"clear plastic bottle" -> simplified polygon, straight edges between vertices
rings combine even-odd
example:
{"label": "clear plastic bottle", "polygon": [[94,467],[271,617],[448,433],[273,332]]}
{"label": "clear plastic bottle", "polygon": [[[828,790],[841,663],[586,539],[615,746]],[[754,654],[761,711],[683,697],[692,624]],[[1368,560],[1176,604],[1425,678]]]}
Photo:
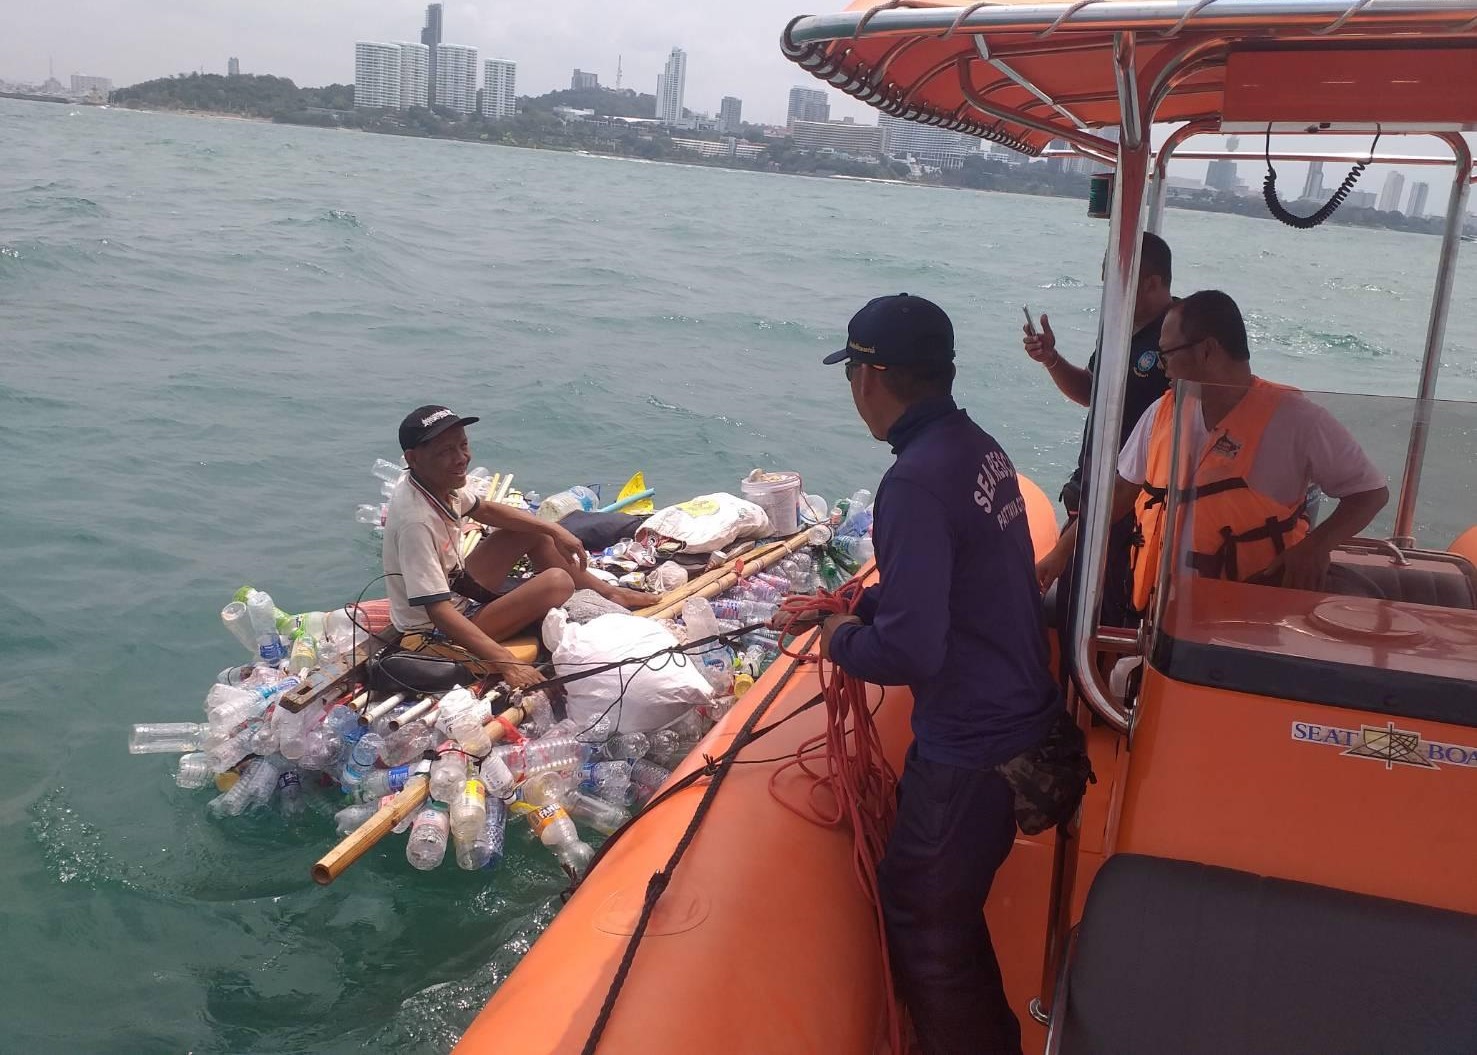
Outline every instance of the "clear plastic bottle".
{"label": "clear plastic bottle", "polygon": [[667,728],[658,730],[651,734],[652,745],[649,754],[650,759],[665,769],[670,769],[680,762],[687,754],[691,747],[676,730]]}
{"label": "clear plastic bottle", "polygon": [[263,661],[273,663],[280,661],[286,654],[276,623],[278,611],[270,594],[259,590],[252,590],[246,595],[245,602],[252,628],[256,635],[259,653]]}
{"label": "clear plastic bottle", "polygon": [[508,808],[504,800],[490,796],[486,800],[486,822],[485,829],[486,857],[481,867],[487,869],[496,868],[504,857]]}
{"label": "clear plastic bottle", "polygon": [[448,725],[448,733],[468,754],[480,757],[487,754],[492,748],[492,743],[480,717],[474,712],[468,711],[457,715]]}
{"label": "clear plastic bottle", "polygon": [[445,858],[450,828],[448,813],[446,807],[438,803],[430,803],[417,813],[412,824],[406,848],[406,856],[409,863],[419,870],[426,871],[438,867]]}
{"label": "clear plastic bottle", "polygon": [[546,694],[540,691],[526,694],[521,698],[520,703],[526,716],[524,726],[529,730],[525,735],[537,738],[547,733],[555,722],[553,708]]}
{"label": "clear plastic bottle", "polygon": [[537,514],[540,519],[557,521],[574,511],[591,511],[595,509],[598,499],[594,491],[587,487],[580,485],[568,489],[543,499],[539,504]]}
{"label": "clear plastic bottle", "polygon": [[350,805],[340,810],[334,816],[337,833],[341,836],[350,834],[371,818],[378,811],[378,804],[373,802]]}
{"label": "clear plastic bottle", "polygon": [[384,523],[384,515],[387,508],[382,504],[359,504],[355,511],[355,518],[358,523],[374,527],[382,527]]}
{"label": "clear plastic bottle", "polygon": [[572,877],[582,876],[593,856],[593,850],[579,838],[578,831],[564,806],[559,801],[527,810],[526,815],[530,827],[541,843],[551,851],[562,868]]}
{"label": "clear plastic bottle", "polygon": [[177,786],[187,789],[196,789],[204,787],[213,779],[214,773],[208,753],[200,752],[193,752],[180,756],[175,779]]}
{"label": "clear plastic bottle", "polygon": [[341,783],[346,791],[355,792],[366,776],[374,769],[384,739],[372,731],[361,736],[354,745],[344,766]]}
{"label": "clear plastic bottle", "polygon": [[262,756],[267,756],[279,753],[280,746],[275,726],[271,719],[274,710],[270,708],[268,714],[261,719],[249,723],[248,728],[252,734],[249,744],[251,754]]}
{"label": "clear plastic bottle", "polygon": [[566,801],[568,811],[574,820],[585,824],[603,834],[608,835],[617,830],[630,819],[630,813],[626,809],[605,800],[575,790]]}
{"label": "clear plastic bottle", "polygon": [[644,805],[671,776],[671,771],[648,759],[639,759],[632,764],[631,780],[637,791],[637,802]]}
{"label": "clear plastic bottle", "polygon": [[251,752],[251,743],[255,730],[250,728],[244,728],[229,737],[209,747],[206,752],[210,765],[217,775],[234,767]]}
{"label": "clear plastic bottle", "polygon": [[204,700],[204,709],[213,731],[225,731],[236,728],[244,722],[259,715],[265,710],[266,702],[259,693],[247,688],[218,684],[213,685]]}
{"label": "clear plastic bottle", "polygon": [[315,637],[306,630],[298,630],[293,634],[291,647],[287,659],[288,669],[299,676],[317,664],[317,645]]}
{"label": "clear plastic bottle", "polygon": [[512,795],[517,787],[518,781],[501,755],[495,751],[480,763],[480,779],[491,794],[500,798],[506,798]]}
{"label": "clear plastic bottle", "polygon": [[254,656],[257,651],[257,635],[252,625],[249,613],[245,604],[240,601],[232,601],[221,610],[221,619],[227,630]]}
{"label": "clear plastic bottle", "polygon": [[429,777],[429,793],[432,799],[449,804],[456,792],[467,780],[470,761],[466,753],[456,748],[443,745],[440,754],[430,766]]}
{"label": "clear plastic bottle", "polygon": [[711,637],[717,634],[719,630],[713,609],[707,599],[699,597],[687,598],[683,605],[681,614],[683,623],[686,628],[688,641],[695,641]]}
{"label": "clear plastic bottle", "polygon": [[546,805],[552,802],[561,801],[578,786],[579,776],[573,770],[551,770],[532,776],[520,786],[519,795],[522,800],[536,806]]}
{"label": "clear plastic bottle", "polygon": [[202,723],[146,723],[133,725],[129,738],[128,750],[132,754],[163,753],[181,753],[198,751],[204,744],[208,731],[208,726]]}
{"label": "clear plastic bottle", "polygon": [[380,754],[381,761],[388,766],[399,766],[421,758],[435,746],[435,734],[425,723],[417,721],[402,727],[386,736]]}
{"label": "clear plastic bottle", "polygon": [[279,811],[283,817],[290,821],[302,815],[305,806],[299,772],[294,769],[287,769],[278,776],[276,787],[276,797]]}
{"label": "clear plastic bottle", "polygon": [[630,806],[635,800],[638,791],[631,781],[631,763],[623,761],[607,761],[588,764],[582,769],[579,790],[585,793],[620,806]]}
{"label": "clear plastic bottle", "polygon": [[651,748],[650,740],[646,734],[639,732],[618,734],[607,740],[600,751],[600,755],[605,759],[631,761],[644,756]]}
{"label": "clear plastic bottle", "polygon": [[507,766],[517,780],[524,780],[544,772],[578,768],[586,759],[591,747],[570,737],[547,737],[540,740],[512,746],[500,747],[495,752]]}
{"label": "clear plastic bottle", "polygon": [[480,869],[485,862],[488,850],[486,826],[487,816],[487,793],[480,780],[471,779],[464,782],[461,792],[455,797],[450,805],[450,827],[459,867],[468,870]]}
{"label": "clear plastic bottle", "polygon": [[372,474],[382,481],[392,484],[397,483],[405,471],[403,467],[380,457],[374,463],[371,470]]}
{"label": "clear plastic bottle", "polygon": [[214,816],[238,816],[254,806],[269,799],[275,789],[279,771],[268,759],[256,758],[249,763],[235,784],[211,801],[207,807]]}
{"label": "clear plastic bottle", "polygon": [[315,701],[306,707],[295,713],[280,705],[274,709],[273,720],[278,740],[278,749],[283,756],[292,762],[301,760],[306,749],[306,733],[318,720],[323,713],[324,705],[322,701]]}
{"label": "clear plastic bottle", "polygon": [[375,769],[366,774],[359,783],[356,790],[359,796],[366,801],[377,800],[387,795],[392,795],[401,791],[412,777],[429,771],[429,762],[423,762],[401,765],[387,769]]}

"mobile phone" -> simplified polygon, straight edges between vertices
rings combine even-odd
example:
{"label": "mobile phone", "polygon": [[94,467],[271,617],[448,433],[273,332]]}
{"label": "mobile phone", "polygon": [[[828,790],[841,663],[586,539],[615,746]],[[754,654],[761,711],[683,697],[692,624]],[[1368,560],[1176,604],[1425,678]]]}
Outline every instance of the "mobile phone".
{"label": "mobile phone", "polygon": [[1023,305],[1023,312],[1025,316],[1027,332],[1033,336],[1037,334],[1036,326],[1032,314],[1031,310],[1028,305]]}

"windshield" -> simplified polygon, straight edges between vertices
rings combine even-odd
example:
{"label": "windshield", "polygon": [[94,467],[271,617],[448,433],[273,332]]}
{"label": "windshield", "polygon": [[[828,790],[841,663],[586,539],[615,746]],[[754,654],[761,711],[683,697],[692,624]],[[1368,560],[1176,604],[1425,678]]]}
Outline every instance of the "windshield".
{"label": "windshield", "polygon": [[[1304,392],[1259,383],[1247,392],[1180,383],[1171,420],[1149,444],[1149,484],[1174,479],[1159,502],[1149,495],[1140,497],[1141,545],[1136,572],[1154,583],[1149,602],[1157,613],[1154,662],[1183,679],[1274,695],[1354,706],[1366,690],[1390,703],[1404,698],[1389,678],[1453,679],[1470,692],[1477,684],[1477,573],[1468,557],[1451,552],[1456,539],[1477,521],[1477,404],[1434,403],[1414,520],[1415,547],[1399,550],[1386,541],[1392,534],[1417,400],[1409,398]],[[1342,538],[1328,563],[1291,589],[1295,560],[1281,555],[1313,536],[1302,551],[1315,550],[1343,496],[1354,506],[1387,481],[1390,495],[1368,526]]]}

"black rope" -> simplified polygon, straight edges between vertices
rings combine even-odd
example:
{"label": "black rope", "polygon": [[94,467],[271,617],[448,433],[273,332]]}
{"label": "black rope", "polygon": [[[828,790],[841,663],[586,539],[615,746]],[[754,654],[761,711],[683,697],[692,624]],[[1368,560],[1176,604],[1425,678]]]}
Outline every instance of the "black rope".
{"label": "black rope", "polygon": [[649,878],[640,914],[614,977],[582,1051],[582,1055],[594,1055],[629,973],[658,901],[669,885],[677,866],[685,855],[734,763],[739,750],[752,741],[755,726],[803,663],[798,659],[792,659],[789,667],[746,719],[736,736],[732,746],[715,765],[710,762],[712,778],[695,810],[692,818],[664,867]]}
{"label": "black rope", "polygon": [[1277,174],[1270,159],[1270,142],[1271,128],[1270,123],[1266,134],[1265,155],[1267,173],[1264,179],[1263,196],[1268,209],[1273,217],[1283,223],[1296,229],[1305,230],[1315,228],[1328,220],[1348,198],[1363,172],[1372,161],[1375,149],[1382,134],[1382,129],[1378,129],[1370,149],[1370,159],[1355,164],[1339,186],[1319,209],[1307,216],[1300,216],[1291,212],[1279,199],[1276,188]]}

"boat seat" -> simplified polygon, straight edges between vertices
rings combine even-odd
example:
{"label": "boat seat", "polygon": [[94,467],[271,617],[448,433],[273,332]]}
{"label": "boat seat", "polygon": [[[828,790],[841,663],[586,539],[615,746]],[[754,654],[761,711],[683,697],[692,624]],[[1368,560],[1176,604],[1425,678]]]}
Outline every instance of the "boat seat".
{"label": "boat seat", "polygon": [[1093,883],[1058,992],[1047,1051],[1063,1055],[1376,1055],[1472,1055],[1477,1041],[1477,916],[1178,860],[1119,853],[1106,862]]}
{"label": "boat seat", "polygon": [[1393,601],[1468,610],[1477,609],[1477,571],[1468,560],[1449,554],[1407,552],[1408,565],[1396,565],[1385,553],[1339,550],[1334,553],[1326,589],[1334,593],[1359,596],[1371,596]]}

